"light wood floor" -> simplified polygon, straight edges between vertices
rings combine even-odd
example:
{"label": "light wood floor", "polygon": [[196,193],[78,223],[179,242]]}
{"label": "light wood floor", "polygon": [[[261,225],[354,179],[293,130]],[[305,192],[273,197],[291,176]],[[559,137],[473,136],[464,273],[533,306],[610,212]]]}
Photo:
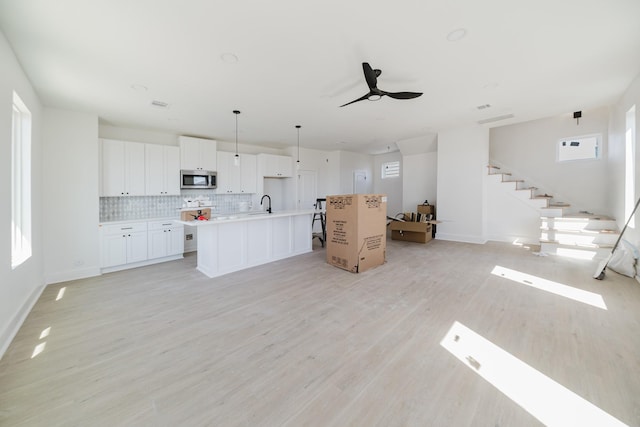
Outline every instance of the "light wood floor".
{"label": "light wood floor", "polygon": [[[473,354],[474,370],[439,344],[456,321],[628,426],[640,426],[640,283],[608,271],[604,282],[590,278],[598,263],[536,256],[526,249],[498,243],[479,245],[434,241],[426,245],[388,240],[387,264],[356,275],[325,264],[325,250],[315,246],[312,253],[210,280],[194,270],[196,257],[47,287],[0,363],[0,426],[542,426],[538,419],[480,375],[487,360]],[[602,295],[606,310],[490,274],[497,265]],[[43,352],[32,358],[35,346],[46,342]],[[520,372],[506,372],[516,383]],[[559,400],[554,411],[567,411]],[[64,297],[55,301],[64,286]],[[39,338],[48,327],[50,335]]]}

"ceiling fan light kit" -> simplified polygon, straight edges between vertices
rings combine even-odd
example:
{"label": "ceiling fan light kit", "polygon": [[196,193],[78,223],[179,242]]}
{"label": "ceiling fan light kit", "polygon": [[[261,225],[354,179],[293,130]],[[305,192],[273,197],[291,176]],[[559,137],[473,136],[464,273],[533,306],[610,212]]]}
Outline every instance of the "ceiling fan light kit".
{"label": "ceiling fan light kit", "polygon": [[342,105],[339,107],[343,107],[359,101],[366,100],[375,101],[379,100],[384,96],[388,96],[395,99],[412,99],[420,96],[424,93],[412,92],[387,92],[382,90],[377,87],[377,77],[381,75],[381,70],[372,68],[368,63],[364,62],[362,65],[365,79],[369,88],[369,93],[357,99]]}

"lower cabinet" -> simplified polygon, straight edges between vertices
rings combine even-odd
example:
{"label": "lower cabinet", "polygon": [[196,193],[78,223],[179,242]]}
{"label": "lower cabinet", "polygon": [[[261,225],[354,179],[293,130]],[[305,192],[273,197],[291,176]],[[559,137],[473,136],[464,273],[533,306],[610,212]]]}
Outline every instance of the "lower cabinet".
{"label": "lower cabinet", "polygon": [[169,260],[164,258],[176,259],[182,257],[184,250],[184,225],[176,224],[171,220],[167,221],[144,221],[102,225],[100,229],[101,255],[101,268],[106,272],[141,266]]}
{"label": "lower cabinet", "polygon": [[142,223],[135,223],[104,226],[102,240],[102,268],[148,260],[147,247],[147,223]]}
{"label": "lower cabinet", "polygon": [[153,221],[148,223],[148,251],[150,259],[182,254],[184,251],[184,225],[176,224],[172,221]]}

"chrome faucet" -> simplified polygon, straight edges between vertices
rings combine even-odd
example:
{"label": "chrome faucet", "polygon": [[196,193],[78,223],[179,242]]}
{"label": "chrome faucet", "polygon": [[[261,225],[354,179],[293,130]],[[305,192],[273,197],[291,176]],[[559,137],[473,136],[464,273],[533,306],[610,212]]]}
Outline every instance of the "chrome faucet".
{"label": "chrome faucet", "polygon": [[263,203],[263,201],[265,197],[268,199],[268,206],[267,211],[270,215],[272,212],[271,204],[271,200],[270,196],[265,194],[266,195],[263,195],[261,199],[260,204],[261,206]]}

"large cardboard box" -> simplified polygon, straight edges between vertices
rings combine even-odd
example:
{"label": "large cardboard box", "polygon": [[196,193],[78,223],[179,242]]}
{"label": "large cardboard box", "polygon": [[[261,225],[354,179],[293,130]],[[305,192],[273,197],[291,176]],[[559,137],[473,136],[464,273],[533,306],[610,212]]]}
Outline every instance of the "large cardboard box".
{"label": "large cardboard box", "polygon": [[327,228],[326,249],[327,262],[332,265],[355,273],[362,272],[384,263],[386,258],[386,221],[387,199],[386,195],[376,194],[352,194],[350,195],[342,195],[328,196],[326,203],[326,224]]}

